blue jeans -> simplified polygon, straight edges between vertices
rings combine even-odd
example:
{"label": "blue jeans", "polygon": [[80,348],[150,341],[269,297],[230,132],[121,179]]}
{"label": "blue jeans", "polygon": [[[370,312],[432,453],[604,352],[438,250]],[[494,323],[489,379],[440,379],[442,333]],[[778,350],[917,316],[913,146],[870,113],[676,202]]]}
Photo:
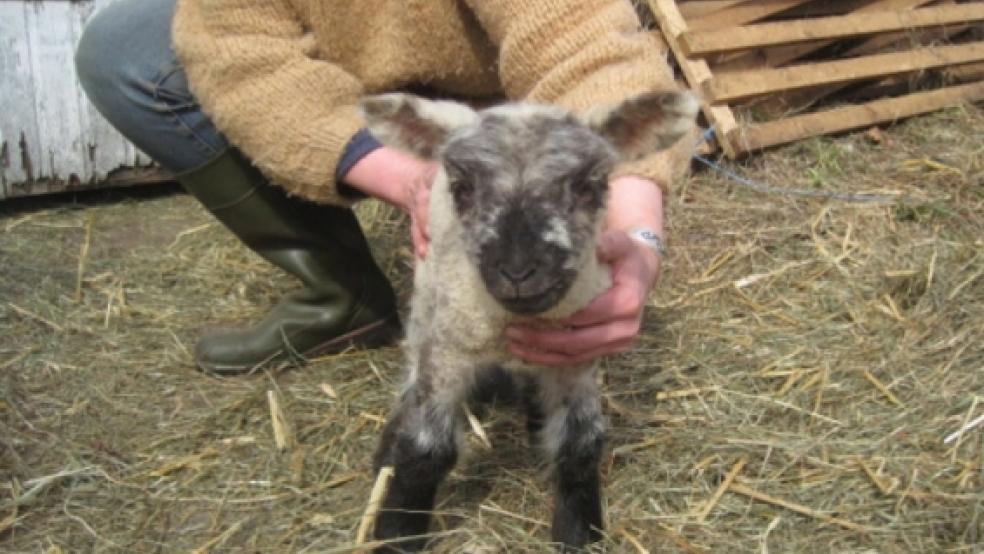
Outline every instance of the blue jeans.
{"label": "blue jeans", "polygon": [[176,0],[118,0],[96,13],[87,24],[76,51],[76,65],[79,79],[90,100],[108,121],[135,145],[167,169],[178,174],[200,167],[228,148],[229,143],[203,112],[200,106],[189,90],[185,73],[171,45],[171,26]]}

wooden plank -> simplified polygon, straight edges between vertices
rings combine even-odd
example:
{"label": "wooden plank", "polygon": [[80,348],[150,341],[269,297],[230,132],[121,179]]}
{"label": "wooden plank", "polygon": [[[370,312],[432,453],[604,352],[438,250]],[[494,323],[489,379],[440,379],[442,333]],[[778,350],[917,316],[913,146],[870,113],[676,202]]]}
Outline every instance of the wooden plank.
{"label": "wooden plank", "polygon": [[[925,29],[911,33],[893,33],[880,35],[863,42],[841,54],[847,57],[863,55],[888,50],[894,45],[926,45],[944,41],[966,30],[970,26],[946,26],[948,27]],[[785,92],[770,96],[774,101],[773,109],[783,114],[789,114],[790,110],[799,111],[828,96],[836,93],[853,84],[848,82]],[[886,79],[894,83],[910,83],[913,75],[901,74]],[[880,85],[870,88],[871,92],[884,88]],[[951,79],[948,84],[956,84],[956,80]],[[901,92],[912,91],[911,87]],[[895,95],[899,92],[895,92],[888,95]],[[972,79],[962,79],[965,82]]]}
{"label": "wooden plank", "polygon": [[[762,66],[777,67],[786,65],[796,60],[833,43],[835,41],[813,41],[806,43],[780,46],[764,49],[719,56],[725,58],[717,63],[712,63],[713,71],[718,74],[744,70]],[[861,12],[872,11],[886,11],[911,9],[931,3],[934,0],[865,0],[861,2],[840,3],[844,6],[858,4],[857,10]],[[864,44],[869,45],[889,35],[883,35],[868,40]],[[874,53],[877,47],[870,50],[854,52],[858,55]]]}
{"label": "wooden plank", "polygon": [[690,60],[681,54],[679,36],[688,29],[688,25],[672,0],[649,0],[650,7],[659,24],[664,37],[681,65],[681,69],[692,88],[696,88],[712,77],[709,67],[703,60]]}
{"label": "wooden plank", "polygon": [[923,8],[904,11],[864,13],[853,13],[848,15],[799,20],[793,20],[735,27],[688,31],[681,36],[685,53],[689,56],[698,56],[824,39],[838,39],[878,33],[952,24],[965,24],[972,21],[984,20],[984,3],[975,3]]}
{"label": "wooden plank", "polygon": [[11,187],[8,195],[0,196],[0,200],[4,200],[25,197],[32,197],[66,193],[72,193],[107,188],[117,188],[157,184],[175,181],[173,174],[157,166],[143,166],[139,167],[116,167],[111,174],[102,179],[79,183],[58,179],[42,178],[27,182],[18,183],[17,187]]}
{"label": "wooden plank", "polygon": [[[74,64],[66,68],[64,78],[76,88],[80,110],[80,119],[82,123],[82,135],[78,139],[84,145],[86,163],[84,171],[80,175],[82,182],[106,179],[111,180],[111,173],[121,167],[138,167],[151,163],[150,157],[141,152],[119,133],[98,111],[90,101],[79,84]],[[70,48],[74,51],[86,24],[93,15],[109,3],[103,0],[98,0],[93,2],[74,2],[75,11],[73,25],[75,32]]]}
{"label": "wooden plank", "polygon": [[[702,86],[713,77],[706,61],[689,59],[682,52],[679,38],[681,34],[687,30],[687,24],[683,17],[680,13],[674,0],[648,0],[651,9],[658,22],[666,40],[669,44],[685,77],[693,90],[700,90]],[[720,145],[727,155],[733,157],[735,153],[734,146],[727,142],[727,137],[739,127],[731,109],[726,106],[712,106],[706,99],[702,98],[701,103],[703,113],[710,123],[715,126],[716,132]]]}
{"label": "wooden plank", "polygon": [[831,0],[819,2],[811,2],[789,11],[785,16],[792,18],[807,18],[824,17],[836,15],[844,15],[861,9],[869,5],[877,0]]}
{"label": "wooden plank", "polygon": [[682,16],[689,21],[692,18],[699,17],[727,8],[745,1],[746,0],[707,0],[703,1],[678,2],[678,8]]}
{"label": "wooden plank", "polygon": [[[922,30],[915,33],[906,32],[881,34],[866,40],[844,52],[838,53],[841,58],[849,58],[891,50],[887,47],[906,41],[903,45],[930,44],[939,38],[946,38],[950,32],[956,33],[965,28],[960,25]],[[758,104],[757,113],[764,117],[779,117],[799,112],[825,97],[838,91],[852,83],[848,82],[786,92],[769,96],[765,104]],[[784,65],[832,43],[834,41],[817,41],[808,43],[766,49],[745,54],[748,59],[744,68],[740,67],[736,62],[729,63],[727,67],[714,67],[715,74],[719,75],[742,69],[746,69],[753,63],[775,67]],[[862,11],[875,11],[911,9],[930,3],[931,0],[876,0],[861,8]],[[942,0],[952,4],[954,0]]]}
{"label": "wooden plank", "polygon": [[94,13],[114,0],[94,0],[70,2],[59,0],[18,1],[0,1],[0,94],[4,109],[0,124],[0,199],[95,187],[119,181],[118,174],[126,174],[125,182],[149,174],[141,169],[136,170],[120,169],[145,166],[151,160],[122,137],[92,106],[79,85],[74,65],[74,53],[85,22]]}
{"label": "wooden plank", "polygon": [[871,55],[850,59],[811,63],[783,68],[746,71],[716,76],[702,85],[703,94],[714,104],[739,100],[777,91],[794,90],[813,86],[826,85],[869,78],[881,77],[932,68],[980,61],[984,60],[984,41],[964,44],[922,48],[913,51]]}
{"label": "wooden plank", "polygon": [[748,24],[806,3],[810,0],[745,0],[737,5],[695,18],[687,23],[692,31],[684,34],[684,43],[686,46],[686,37],[698,31],[713,32],[722,28]]}
{"label": "wooden plank", "polygon": [[984,79],[984,62],[979,62],[964,65],[946,68],[944,74],[947,78],[955,80]]}
{"label": "wooden plank", "polygon": [[79,138],[82,134],[79,98],[77,86],[66,86],[65,77],[67,72],[73,78],[74,58],[74,42],[72,24],[74,4],[66,2],[37,2],[25,5],[25,14],[28,27],[28,43],[31,54],[31,68],[36,80],[36,105],[41,147],[40,159],[35,160],[35,178],[45,177],[68,180],[78,180],[85,170],[84,160],[86,154]]}
{"label": "wooden plank", "polygon": [[[932,82],[933,78],[929,74],[919,73],[911,75],[899,75],[888,77],[852,90],[843,93],[837,98],[848,104],[858,104],[888,97],[896,97],[908,94],[914,91],[923,91],[935,89],[939,87]],[[950,83],[954,85],[959,83]]]}
{"label": "wooden plank", "polygon": [[[832,44],[834,41],[818,41],[804,44],[790,45],[768,50],[766,54],[767,63],[773,67],[785,65],[810,53]],[[882,11],[892,11],[911,10],[928,4],[933,0],[880,0],[858,10],[858,13]],[[852,49],[849,54],[870,54],[898,40],[900,33],[891,33],[870,38],[861,45]]]}
{"label": "wooden plank", "polygon": [[743,130],[740,137],[732,137],[741,152],[752,151],[809,137],[861,128],[880,123],[891,122],[907,117],[967,102],[976,102],[984,100],[984,81],[924,92],[914,93],[902,97],[881,99],[864,104],[832,109],[750,126]]}
{"label": "wooden plank", "polygon": [[0,2],[0,76],[0,95],[3,99],[3,114],[0,118],[0,151],[5,155],[0,165],[0,197],[9,196],[14,186],[21,182],[32,179],[36,174],[34,166],[40,155],[37,118],[35,110],[36,84],[31,66],[31,54],[29,46],[29,38],[24,5],[16,2]]}

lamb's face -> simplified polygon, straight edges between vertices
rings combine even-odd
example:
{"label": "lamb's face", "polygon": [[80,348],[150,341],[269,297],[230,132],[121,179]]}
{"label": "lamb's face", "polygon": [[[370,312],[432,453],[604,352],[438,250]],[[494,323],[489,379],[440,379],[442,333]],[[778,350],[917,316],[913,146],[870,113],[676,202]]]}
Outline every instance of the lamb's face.
{"label": "lamb's face", "polygon": [[470,261],[477,267],[489,292],[509,311],[526,315],[541,313],[556,305],[570,288],[586,256],[594,256],[594,235],[604,214],[608,176],[617,158],[629,160],[669,147],[692,130],[699,103],[690,93],[664,91],[638,94],[610,105],[599,105],[576,118],[557,108],[526,104],[508,104],[480,112],[457,102],[427,100],[407,94],[384,94],[363,99],[359,107],[370,130],[381,142],[443,164]]}
{"label": "lamb's face", "polygon": [[477,123],[460,128],[451,134],[440,150],[440,159],[445,168],[456,214],[461,222],[468,256],[479,272],[489,293],[506,309],[517,314],[532,315],[546,311],[558,303],[573,284],[585,256],[594,256],[594,236],[605,207],[608,175],[616,160],[616,153],[607,141],[576,119],[559,110],[527,106],[505,106],[481,112]]}

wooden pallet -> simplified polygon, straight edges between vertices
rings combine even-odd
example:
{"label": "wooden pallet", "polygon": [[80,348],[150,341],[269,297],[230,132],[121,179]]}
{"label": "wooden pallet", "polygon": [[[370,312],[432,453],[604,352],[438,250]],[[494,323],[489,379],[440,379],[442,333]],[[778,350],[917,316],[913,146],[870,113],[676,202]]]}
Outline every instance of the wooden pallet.
{"label": "wooden pallet", "polygon": [[[753,151],[817,135],[846,131],[891,121],[961,103],[984,100],[984,0],[646,0],[689,85],[701,96],[705,118],[714,126],[719,147],[731,158]],[[867,100],[851,103],[843,92],[867,91]],[[934,86],[923,86],[928,73],[934,74]],[[902,94],[886,95],[901,88]]]}

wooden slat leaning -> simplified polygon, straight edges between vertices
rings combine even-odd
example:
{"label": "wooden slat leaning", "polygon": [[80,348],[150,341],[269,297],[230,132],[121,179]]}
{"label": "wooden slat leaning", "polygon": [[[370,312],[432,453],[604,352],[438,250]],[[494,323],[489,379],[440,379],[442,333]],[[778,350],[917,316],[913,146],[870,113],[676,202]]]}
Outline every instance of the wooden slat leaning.
{"label": "wooden slat leaning", "polygon": [[785,118],[770,122],[750,125],[742,130],[738,139],[739,150],[744,152],[761,149],[809,137],[857,129],[880,123],[893,122],[906,117],[926,113],[965,102],[976,102],[984,100],[984,82],[975,82],[930,91],[913,93],[900,97],[879,99],[870,102]]}
{"label": "wooden slat leaning", "polygon": [[683,34],[684,48],[689,47],[686,43],[688,37],[697,34],[697,30],[708,30],[712,33],[721,28],[748,24],[769,16],[809,2],[811,0],[744,0],[733,5],[702,16],[686,20],[690,29]]}
{"label": "wooden slat leaning", "polygon": [[[984,0],[646,0],[690,87],[700,94],[703,114],[715,129],[718,146],[730,157],[812,136],[841,132],[892,121],[961,103],[984,101],[984,39],[970,31],[984,22]],[[855,103],[834,108],[822,107],[831,100]]]}
{"label": "wooden slat leaning", "polygon": [[702,91],[712,104],[745,99],[763,94],[893,75],[909,72],[952,65],[956,65],[984,60],[984,41],[964,44],[921,48],[914,51],[871,55],[850,59],[819,62],[781,68],[753,70],[731,73],[714,77],[702,83]]}
{"label": "wooden slat leaning", "polygon": [[684,53],[689,56],[697,56],[817,40],[838,39],[885,32],[897,31],[952,24],[965,24],[969,22],[984,20],[984,4],[959,4],[946,6],[928,7],[911,10],[864,13],[855,12],[847,15],[799,20],[793,20],[701,30],[691,30],[683,33],[681,40]]}
{"label": "wooden slat leaning", "polygon": [[[676,58],[687,81],[692,89],[699,91],[702,84],[713,76],[706,61],[699,59],[693,60],[685,56],[681,48],[679,35],[687,30],[687,23],[678,9],[674,0],[648,0],[650,6],[668,43]],[[737,153],[728,138],[732,132],[737,130],[738,124],[731,109],[726,106],[712,106],[702,98],[701,103],[703,112],[711,125],[715,126],[718,142],[724,152],[730,157],[735,157]]]}

